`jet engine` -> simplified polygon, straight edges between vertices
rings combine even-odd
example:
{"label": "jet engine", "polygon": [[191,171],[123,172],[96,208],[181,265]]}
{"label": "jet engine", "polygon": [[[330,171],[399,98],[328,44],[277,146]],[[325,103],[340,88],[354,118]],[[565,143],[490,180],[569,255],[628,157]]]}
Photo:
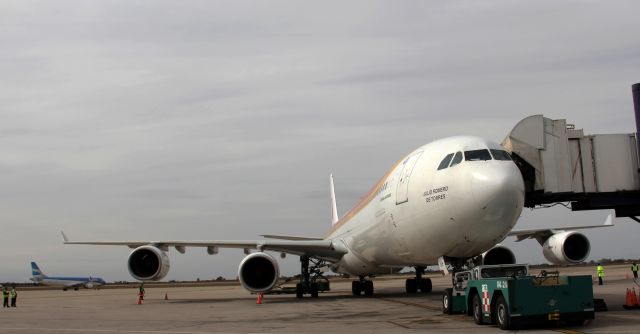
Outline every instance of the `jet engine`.
{"label": "jet engine", "polygon": [[516,259],[514,253],[509,249],[503,246],[496,246],[491,249],[487,251],[480,256],[480,265],[488,265],[511,264],[516,264]]}
{"label": "jet engine", "polygon": [[561,264],[578,263],[583,261],[588,257],[590,250],[590,242],[583,234],[572,231],[568,231],[554,234],[545,241],[543,245],[543,255],[548,261],[554,264]]}
{"label": "jet engine", "polygon": [[251,292],[255,292],[256,293],[269,291],[276,285],[279,275],[279,268],[276,260],[269,254],[262,252],[257,252],[249,255],[244,258],[239,265],[238,274],[239,280],[243,287]]}
{"label": "jet engine", "polygon": [[90,289],[94,287],[94,286],[92,282],[88,282],[84,284],[84,287],[88,289]]}
{"label": "jet engine", "polygon": [[146,281],[153,281],[160,280],[166,276],[170,268],[169,259],[165,252],[155,246],[145,245],[134,249],[129,256],[128,261],[128,269],[131,276],[137,280]]}

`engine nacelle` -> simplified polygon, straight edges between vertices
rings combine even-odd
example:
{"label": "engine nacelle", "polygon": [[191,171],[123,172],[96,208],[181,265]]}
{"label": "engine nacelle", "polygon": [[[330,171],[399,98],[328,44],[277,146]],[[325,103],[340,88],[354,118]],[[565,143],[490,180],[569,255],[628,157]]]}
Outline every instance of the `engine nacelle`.
{"label": "engine nacelle", "polygon": [[244,258],[239,265],[238,274],[239,280],[243,287],[248,290],[256,293],[269,291],[274,288],[279,277],[279,268],[276,260],[269,254],[262,252],[257,252],[249,255]]}
{"label": "engine nacelle", "polygon": [[588,256],[590,252],[590,242],[583,234],[573,231],[568,231],[554,234],[545,241],[543,245],[543,255],[548,261],[554,264],[566,264],[583,262]]}
{"label": "engine nacelle", "polygon": [[85,283],[84,286],[85,288],[90,289],[94,287],[93,283],[89,282]]}
{"label": "engine nacelle", "polygon": [[514,253],[509,249],[503,246],[496,246],[491,249],[487,251],[480,256],[480,265],[489,265],[512,264],[516,264],[516,259]]}
{"label": "engine nacelle", "polygon": [[153,281],[160,280],[166,276],[170,268],[169,259],[165,252],[155,246],[145,245],[134,249],[129,256],[128,261],[128,269],[131,276],[136,279],[142,281]]}

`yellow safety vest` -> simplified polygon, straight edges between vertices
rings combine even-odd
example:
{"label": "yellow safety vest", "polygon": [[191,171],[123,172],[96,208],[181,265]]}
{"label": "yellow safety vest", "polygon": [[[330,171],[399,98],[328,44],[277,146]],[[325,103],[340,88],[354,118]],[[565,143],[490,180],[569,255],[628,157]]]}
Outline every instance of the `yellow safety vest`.
{"label": "yellow safety vest", "polygon": [[604,270],[603,266],[597,266],[597,271],[598,277],[604,277]]}
{"label": "yellow safety vest", "polygon": [[631,269],[633,272],[637,272],[638,270],[638,265],[636,264],[632,264]]}

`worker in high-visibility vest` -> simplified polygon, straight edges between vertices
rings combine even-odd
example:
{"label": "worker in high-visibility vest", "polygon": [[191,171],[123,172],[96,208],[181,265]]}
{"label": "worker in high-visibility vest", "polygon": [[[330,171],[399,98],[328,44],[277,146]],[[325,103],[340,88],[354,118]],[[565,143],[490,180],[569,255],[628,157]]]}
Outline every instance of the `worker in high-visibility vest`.
{"label": "worker in high-visibility vest", "polygon": [[140,300],[144,300],[145,291],[143,283],[141,283],[139,287],[139,296]]}
{"label": "worker in high-visibility vest", "polygon": [[10,307],[9,304],[9,298],[10,294],[9,290],[5,287],[3,287],[2,292],[3,303],[3,307]]}
{"label": "worker in high-visibility vest", "polygon": [[631,270],[634,276],[634,280],[637,280],[638,276],[638,265],[634,262],[633,261],[631,268]]}
{"label": "worker in high-visibility vest", "polygon": [[603,278],[605,274],[604,275],[604,270],[603,266],[599,263],[597,265],[597,273],[599,281],[599,285],[603,285]]}
{"label": "worker in high-visibility vest", "polygon": [[17,293],[15,289],[15,286],[13,286],[10,292],[11,302],[11,307],[16,307],[17,295]]}

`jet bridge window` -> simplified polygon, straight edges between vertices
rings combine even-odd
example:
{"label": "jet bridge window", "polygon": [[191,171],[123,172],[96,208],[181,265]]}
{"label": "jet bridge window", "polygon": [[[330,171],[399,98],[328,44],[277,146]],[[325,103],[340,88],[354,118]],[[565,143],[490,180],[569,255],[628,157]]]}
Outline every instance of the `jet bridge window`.
{"label": "jet bridge window", "polygon": [[450,153],[443,159],[438,167],[438,170],[440,170],[444,169],[448,167],[451,160],[454,154],[455,153]]}
{"label": "jet bridge window", "polygon": [[508,153],[506,151],[502,150],[495,149],[491,149],[491,154],[492,154],[494,159],[497,160],[505,160],[509,161],[512,160]]}
{"label": "jet bridge window", "polygon": [[464,153],[466,162],[467,161],[475,161],[492,160],[492,158],[488,150],[486,149],[482,149],[481,150],[477,150],[465,151]]}
{"label": "jet bridge window", "polygon": [[452,167],[458,164],[462,161],[462,154],[459,150],[455,155],[451,163],[450,167]]}

